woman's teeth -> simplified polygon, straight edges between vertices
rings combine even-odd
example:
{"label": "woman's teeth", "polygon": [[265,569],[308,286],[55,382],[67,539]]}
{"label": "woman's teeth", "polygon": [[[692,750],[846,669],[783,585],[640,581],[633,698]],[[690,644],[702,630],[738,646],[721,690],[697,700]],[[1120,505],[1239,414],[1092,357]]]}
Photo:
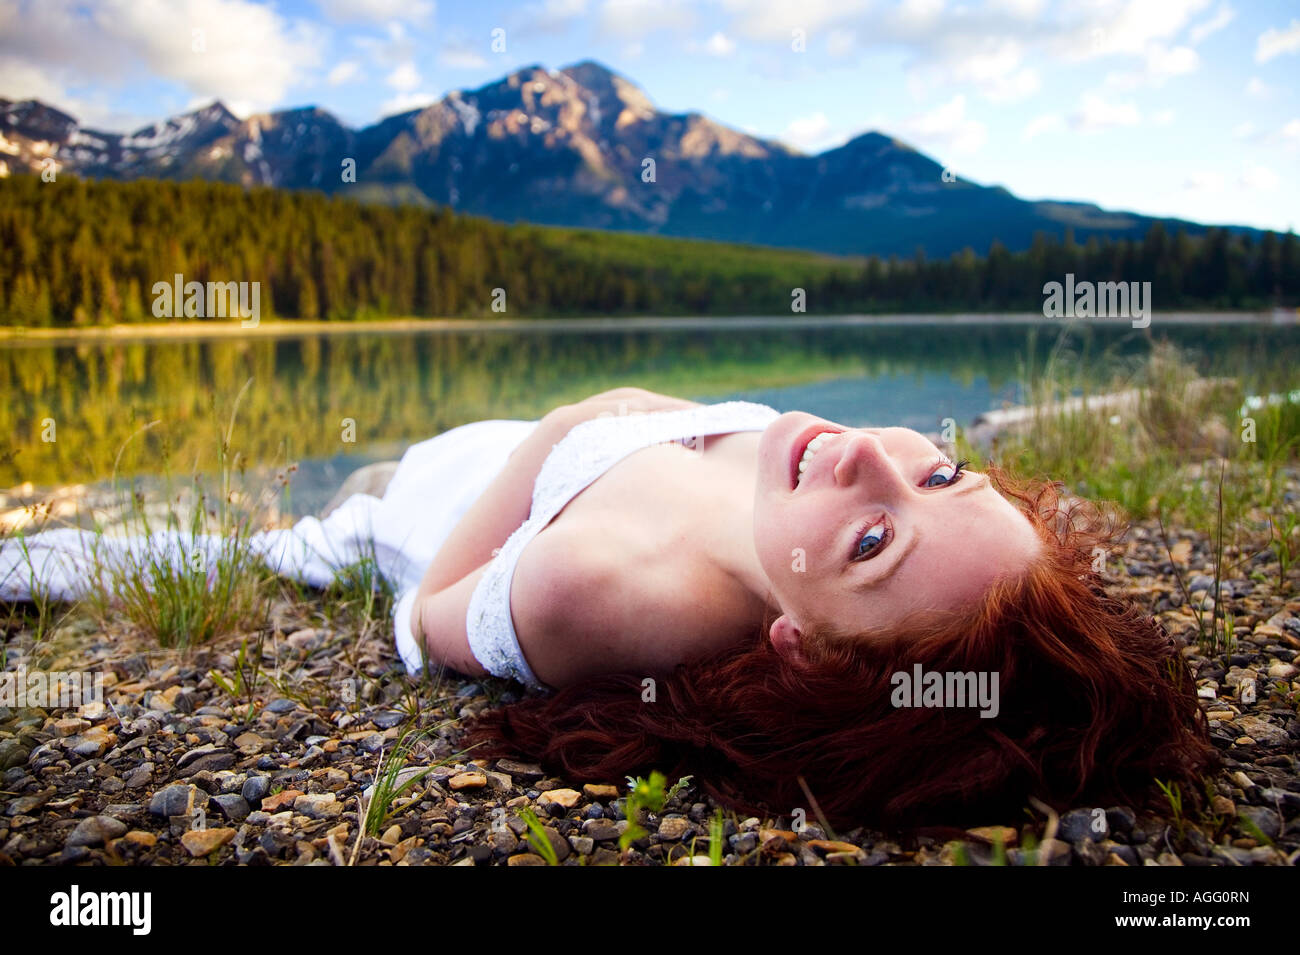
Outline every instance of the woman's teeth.
{"label": "woman's teeth", "polygon": [[796,480],[796,487],[816,452],[833,436],[836,432],[822,432],[812,439],[807,446],[798,465],[798,476]]}

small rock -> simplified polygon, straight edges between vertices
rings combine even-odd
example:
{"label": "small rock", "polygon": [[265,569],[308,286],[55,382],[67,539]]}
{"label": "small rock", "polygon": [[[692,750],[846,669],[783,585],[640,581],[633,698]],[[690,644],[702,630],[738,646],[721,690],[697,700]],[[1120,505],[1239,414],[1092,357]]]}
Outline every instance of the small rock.
{"label": "small rock", "polygon": [[192,857],[203,857],[218,849],[235,838],[236,830],[232,828],[192,829],[183,835],[181,839],[182,844]]}
{"label": "small rock", "polygon": [[90,722],[84,719],[67,718],[54,721],[51,727],[57,736],[64,738],[74,736],[90,728]]}
{"label": "small rock", "polygon": [[1004,826],[984,826],[967,830],[968,834],[985,841],[991,845],[996,843],[1000,840],[1005,847],[1011,847],[1017,845],[1018,839],[1018,833],[1016,829]]}
{"label": "small rock", "polygon": [[[1239,816],[1253,824],[1265,836],[1270,839],[1275,839],[1279,836],[1281,829],[1281,819],[1277,812],[1266,807],[1252,806],[1244,806],[1239,808]],[[1248,827],[1242,827],[1249,834],[1254,834]]]}
{"label": "small rock", "polygon": [[690,820],[682,817],[667,817],[662,819],[658,828],[658,836],[665,841],[679,841],[692,830]]}
{"label": "small rock", "polygon": [[166,787],[154,794],[149,805],[149,812],[154,815],[167,817],[176,816],[184,816],[188,818],[191,814],[199,791],[195,785],[178,783]]}
{"label": "small rock", "polygon": [[271,781],[271,776],[249,776],[243,784],[240,794],[249,805],[260,805],[270,791]]}
{"label": "small rock", "polygon": [[487,777],[483,772],[469,771],[456,774],[449,779],[448,786],[455,791],[470,789],[479,789],[487,786]]}
{"label": "small rock", "polygon": [[66,841],[65,846],[84,846],[89,847],[98,846],[125,833],[128,826],[109,816],[94,816],[82,820],[69,835]]}
{"label": "small rock", "polygon": [[407,718],[406,714],[396,711],[382,711],[370,717],[370,721],[377,727],[384,730],[392,728],[399,725]]}
{"label": "small rock", "polygon": [[[1106,827],[1104,813],[1099,819],[1092,809],[1075,809],[1062,815],[1059,822],[1058,833],[1064,841],[1074,843],[1086,840],[1097,842],[1106,834]],[[1103,823],[1101,826],[1094,825],[1094,818]]]}
{"label": "small rock", "polygon": [[127,842],[142,848],[152,848],[157,842],[157,837],[152,833],[142,830],[133,830],[126,833],[123,837]]}
{"label": "small rock", "polygon": [[598,842],[617,840],[622,831],[616,821],[605,819],[593,819],[582,822],[582,829],[583,833]]}
{"label": "small rock", "polygon": [[1265,720],[1253,716],[1243,715],[1236,720],[1242,731],[1254,740],[1269,746],[1280,746],[1289,742],[1289,736],[1285,730]]}
{"label": "small rock", "polygon": [[610,800],[617,799],[620,793],[617,787],[612,785],[596,784],[587,784],[583,786],[583,793],[588,799],[597,800]]}
{"label": "small rock", "polygon": [[338,802],[337,798],[332,792],[323,794],[306,794],[298,796],[294,801],[293,806],[294,811],[308,816],[314,819],[331,819],[340,816],[343,810],[343,804]]}
{"label": "small rock", "polygon": [[504,758],[497,761],[496,768],[500,771],[522,779],[529,780],[542,778],[545,774],[542,768],[536,764],[522,762],[510,759]]}
{"label": "small rock", "polygon": [[537,801],[539,806],[546,806],[552,804],[557,804],[566,810],[573,808],[581,798],[581,794],[575,790],[566,788],[560,788],[543,792]]}
{"label": "small rock", "polygon": [[284,806],[292,806],[297,798],[303,795],[301,791],[294,789],[288,789],[263,798],[261,805],[261,809],[266,812],[271,813],[279,812]]}
{"label": "small rock", "polygon": [[210,798],[211,802],[215,804],[222,815],[233,822],[242,822],[250,814],[250,807],[247,801],[239,794],[221,794]]}

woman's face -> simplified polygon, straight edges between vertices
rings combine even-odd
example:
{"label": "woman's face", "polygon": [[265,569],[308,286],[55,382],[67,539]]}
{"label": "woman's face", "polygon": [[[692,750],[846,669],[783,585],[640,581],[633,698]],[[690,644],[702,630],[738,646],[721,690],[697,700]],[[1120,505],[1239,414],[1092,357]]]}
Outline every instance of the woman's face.
{"label": "woman's face", "polygon": [[[802,412],[782,414],[764,432],[760,442],[754,518],[755,544],[782,615],[772,626],[771,637],[780,650],[797,653],[801,635],[816,627],[846,633],[889,629],[912,611],[953,611],[977,601],[999,575],[1019,573],[1043,546],[1026,517],[994,489],[985,475],[956,468],[935,445],[919,433],[906,428],[850,429]],[[805,453],[810,442],[824,431],[832,433],[813,442],[811,458]]]}

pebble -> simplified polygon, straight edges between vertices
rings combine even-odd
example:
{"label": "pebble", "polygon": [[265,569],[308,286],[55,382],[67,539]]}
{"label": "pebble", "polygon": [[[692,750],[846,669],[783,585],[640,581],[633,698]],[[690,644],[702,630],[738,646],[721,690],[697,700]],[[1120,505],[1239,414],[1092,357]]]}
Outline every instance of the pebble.
{"label": "pebble", "polygon": [[370,720],[377,728],[385,730],[398,726],[407,718],[406,714],[396,711],[383,711],[372,716]]}
{"label": "pebble", "polygon": [[240,822],[246,819],[250,812],[250,805],[240,794],[221,794],[211,798],[211,801],[222,815],[233,822]]}
{"label": "pebble", "polygon": [[598,842],[616,840],[622,832],[617,822],[605,819],[585,820],[582,825],[582,833]]}
{"label": "pebble", "polygon": [[157,792],[149,802],[149,812],[154,815],[168,817],[181,815],[189,818],[199,793],[197,787],[191,784],[173,784]]}
{"label": "pebble", "polygon": [[90,847],[99,846],[126,833],[127,825],[109,816],[100,815],[83,819],[68,836],[65,845]]}
{"label": "pebble", "polygon": [[324,794],[306,794],[298,796],[294,801],[293,806],[294,811],[315,819],[328,819],[335,818],[341,815],[343,810],[343,804],[339,803],[336,796],[332,793]]}
{"label": "pebble", "polygon": [[658,834],[661,839],[667,841],[678,841],[692,831],[692,825],[689,819],[678,816],[670,816],[662,819],[658,828]]}
{"label": "pebble", "polygon": [[[560,788],[543,792],[538,799],[538,806],[545,806],[556,804],[567,810],[573,808],[581,798],[581,794],[575,790],[567,788]],[[453,788],[455,788],[453,780]]]}
{"label": "pebble", "polygon": [[262,800],[261,809],[266,812],[271,813],[279,812],[286,805],[291,806],[298,797],[304,795],[301,791],[294,789],[287,789],[266,797]]}
{"label": "pebble", "polygon": [[232,828],[191,829],[182,836],[181,841],[184,848],[193,857],[199,857],[206,856],[233,840],[236,835],[236,830]]}
{"label": "pebble", "polygon": [[251,775],[246,779],[241,788],[241,795],[246,802],[251,805],[260,805],[263,800],[269,793],[271,785],[271,777],[263,775]]}
{"label": "pebble", "polygon": [[[1277,812],[1267,807],[1251,806],[1243,806],[1238,809],[1239,816],[1254,824],[1262,834],[1270,839],[1274,839],[1278,837],[1281,831],[1281,819]],[[1251,834],[1249,827],[1242,830]]]}
{"label": "pebble", "polygon": [[448,784],[451,789],[455,791],[484,788],[487,784],[487,776],[482,772],[470,771],[456,774],[449,779]]}
{"label": "pebble", "polygon": [[545,774],[542,768],[535,764],[504,758],[497,761],[496,767],[499,771],[521,779],[530,780],[542,778]]}

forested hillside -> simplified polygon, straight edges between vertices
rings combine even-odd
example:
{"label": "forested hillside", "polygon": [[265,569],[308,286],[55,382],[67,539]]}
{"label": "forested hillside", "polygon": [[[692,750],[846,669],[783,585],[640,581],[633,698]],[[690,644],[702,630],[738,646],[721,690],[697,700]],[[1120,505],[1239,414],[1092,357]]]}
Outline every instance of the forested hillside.
{"label": "forested hillside", "polygon": [[[1026,252],[1011,254],[997,242],[981,256],[968,249],[945,260],[849,258],[738,245],[524,225],[507,226],[436,209],[365,204],[318,194],[197,182],[89,182],[62,175],[55,183],[24,175],[0,181],[0,322],[15,326],[77,326],[155,321],[153,286],[181,274],[186,282],[260,282],[260,318],[351,320],[396,316],[536,317],[586,315],[789,314],[793,289],[804,289],[808,313],[923,311],[1039,310],[1043,302],[1043,285],[1072,273],[1081,281],[1151,281],[1153,308],[1259,308],[1300,303],[1300,247],[1294,234],[1265,233],[1260,242],[1216,228],[1200,238],[1169,234],[1157,223],[1140,242],[1091,240],[1085,245],[1038,238]],[[505,312],[493,311],[494,289],[504,289]]]}

